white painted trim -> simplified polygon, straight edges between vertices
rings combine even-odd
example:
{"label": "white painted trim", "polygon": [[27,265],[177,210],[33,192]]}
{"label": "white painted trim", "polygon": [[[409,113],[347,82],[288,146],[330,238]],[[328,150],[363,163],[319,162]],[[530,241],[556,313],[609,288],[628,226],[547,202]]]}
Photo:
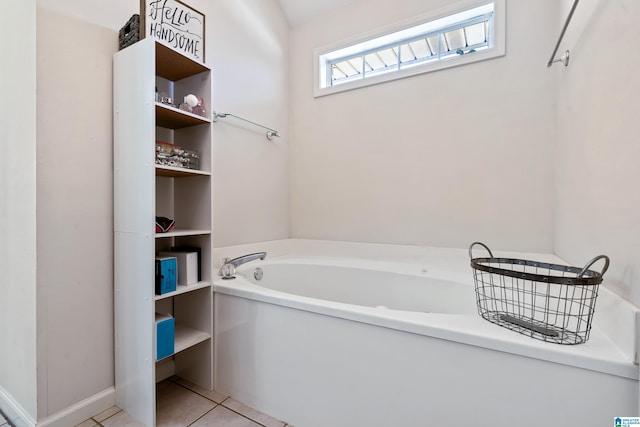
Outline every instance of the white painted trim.
{"label": "white painted trim", "polygon": [[12,395],[7,392],[1,385],[0,387],[0,407],[8,420],[10,422],[17,427],[35,427],[36,423],[32,416],[27,412],[21,404],[14,399]]}
{"label": "white painted trim", "polygon": [[67,427],[79,424],[95,415],[108,409],[115,405],[115,388],[111,387],[105,390],[79,402],[37,423],[36,427]]}
{"label": "white painted trim", "polygon": [[115,388],[111,387],[105,390],[79,402],[61,411],[38,422],[23,408],[21,404],[14,399],[1,385],[0,387],[0,407],[8,420],[16,427],[67,427],[76,425],[109,408],[115,405]]}

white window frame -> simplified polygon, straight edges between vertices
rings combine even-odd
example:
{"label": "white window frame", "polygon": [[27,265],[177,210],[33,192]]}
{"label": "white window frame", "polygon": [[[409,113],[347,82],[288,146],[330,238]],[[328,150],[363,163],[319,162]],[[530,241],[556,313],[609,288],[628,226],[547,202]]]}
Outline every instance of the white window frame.
{"label": "white window frame", "polygon": [[[318,97],[346,91],[449,68],[500,57],[505,55],[505,23],[506,19],[505,0],[466,0],[454,4],[372,32],[318,48],[314,49],[314,97]],[[491,44],[488,49],[480,50],[470,55],[463,55],[445,60],[432,61],[403,69],[338,84],[334,85],[329,85],[327,77],[328,73],[327,66],[338,56],[360,53],[381,46],[381,42],[372,46],[370,41],[429,22],[434,21],[491,3],[493,3],[493,23],[491,27],[489,37]]]}

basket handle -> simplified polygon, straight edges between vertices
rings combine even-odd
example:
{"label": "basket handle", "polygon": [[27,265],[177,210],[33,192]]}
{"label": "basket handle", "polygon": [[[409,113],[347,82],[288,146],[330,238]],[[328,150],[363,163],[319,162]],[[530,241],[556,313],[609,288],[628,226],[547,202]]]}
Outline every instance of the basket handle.
{"label": "basket handle", "polygon": [[491,251],[488,247],[488,246],[484,244],[481,242],[475,242],[471,244],[469,248],[469,255],[470,259],[473,259],[472,251],[474,246],[477,245],[479,245],[485,248],[488,252],[491,258],[493,258],[493,255]]}
{"label": "basket handle", "polygon": [[598,261],[598,260],[603,259],[605,260],[605,263],[600,274],[601,274],[602,277],[607,270],[608,270],[609,264],[609,258],[605,255],[599,255],[594,258],[588,262],[585,266],[580,272],[577,277],[582,277],[592,265]]}

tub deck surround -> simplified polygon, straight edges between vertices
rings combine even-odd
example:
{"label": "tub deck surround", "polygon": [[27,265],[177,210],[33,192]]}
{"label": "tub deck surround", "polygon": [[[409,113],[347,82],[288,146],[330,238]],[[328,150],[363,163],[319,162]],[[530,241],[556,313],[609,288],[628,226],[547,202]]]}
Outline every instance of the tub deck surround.
{"label": "tub deck surround", "polygon": [[[214,283],[214,292],[223,292],[285,306],[290,301],[303,309],[309,309],[330,315],[340,315],[355,320],[354,316],[366,317],[378,322],[379,326],[402,325],[413,325],[414,330],[425,332],[429,328],[441,338],[466,337],[470,344],[477,345],[478,340],[486,344],[493,341],[495,349],[533,357],[540,357],[545,353],[553,353],[556,361],[589,369],[603,370],[603,363],[613,370],[609,373],[636,379],[639,377],[637,363],[639,342],[636,330],[640,325],[640,308],[634,306],[606,288],[606,277],[599,291],[590,338],[587,343],[575,346],[556,345],[549,343],[544,343],[491,324],[480,318],[474,308],[469,317],[438,316],[432,313],[428,316],[407,311],[382,313],[369,307],[348,307],[332,304],[318,304],[316,300],[281,294],[250,283],[234,284],[219,282]],[[296,239],[295,238],[214,249],[213,255],[214,267],[219,267],[223,257],[234,257],[249,253],[264,251],[269,253],[264,263],[272,263],[276,257],[279,263],[299,263],[304,260],[316,265],[330,264],[339,267],[358,267],[366,270],[391,272],[403,275],[424,277],[469,286],[475,304],[473,276],[467,249],[423,247],[414,246]],[[527,259],[558,264],[567,264],[564,260],[552,254],[527,253],[494,251],[495,256]],[[257,264],[249,263],[241,271],[251,271]],[[476,331],[487,337],[487,341],[477,337]],[[588,359],[595,362],[587,366],[582,362]]]}
{"label": "tub deck surround", "polygon": [[[476,312],[473,282],[461,285],[467,289],[467,300],[464,304],[452,303],[451,308],[445,306],[439,288],[445,293],[450,285],[459,288],[461,284],[438,278],[432,279],[422,266],[389,262],[381,262],[341,258],[292,256],[275,257],[246,265],[237,270],[237,280],[214,280],[214,292],[383,327],[392,329],[456,342],[595,371],[637,380],[639,376],[638,368],[596,325],[592,328],[589,342],[578,345],[562,345],[543,342],[494,325],[481,318]],[[438,300],[435,305],[426,303],[423,311],[401,310],[377,306],[386,304],[360,305],[309,297],[302,294],[314,295],[313,286],[335,274],[335,281],[341,281],[341,273],[346,267],[352,271],[347,280],[357,281],[353,274],[359,272],[365,274],[371,271],[395,275],[394,284],[400,284],[402,280],[421,279],[434,293],[432,298]],[[301,282],[296,294],[276,289],[292,286],[270,283],[269,276],[275,273],[282,275],[274,270],[288,267],[304,267],[309,276],[299,275],[292,279]],[[362,283],[362,300],[384,301],[385,296],[371,297],[371,283]],[[260,283],[251,278],[255,267],[263,268],[265,278]],[[407,297],[426,300],[427,295],[418,295],[414,293]],[[344,293],[334,298],[345,298]],[[462,294],[458,288],[455,293]]]}
{"label": "tub deck surround", "polygon": [[[487,322],[477,314],[473,280],[467,249],[444,249],[346,243],[287,240],[214,250],[214,260],[267,250],[267,259],[242,265],[235,280],[214,280],[215,297],[216,389],[258,409],[297,425],[312,426],[389,425],[442,424],[454,420],[479,426],[508,425],[606,425],[614,415],[638,412],[638,365],[634,365],[636,308],[602,286],[589,342],[578,345],[561,345],[539,341]],[[554,255],[497,253],[501,255],[563,264]],[[385,289],[399,290],[407,285],[410,298],[391,297],[387,303],[381,303]],[[261,267],[265,275],[260,282],[253,279],[254,268]],[[327,281],[335,297],[316,290]],[[456,294],[466,301],[447,306],[447,300]],[[433,293],[423,296],[416,287],[420,282]],[[322,413],[325,407],[332,407],[332,414]],[[418,300],[427,300],[423,307]]]}

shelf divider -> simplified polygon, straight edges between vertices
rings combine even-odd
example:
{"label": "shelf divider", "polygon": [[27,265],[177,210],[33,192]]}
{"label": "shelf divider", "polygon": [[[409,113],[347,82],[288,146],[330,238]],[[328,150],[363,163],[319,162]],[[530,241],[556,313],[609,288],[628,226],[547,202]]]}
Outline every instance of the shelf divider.
{"label": "shelf divider", "polygon": [[211,230],[191,229],[179,230],[175,230],[170,232],[164,233],[155,233],[155,237],[158,238],[183,237],[186,236],[191,236],[204,235],[211,234]]}
{"label": "shelf divider", "polygon": [[175,335],[174,354],[176,354],[187,349],[207,340],[211,338],[210,334],[206,332],[176,324],[175,329]]}

